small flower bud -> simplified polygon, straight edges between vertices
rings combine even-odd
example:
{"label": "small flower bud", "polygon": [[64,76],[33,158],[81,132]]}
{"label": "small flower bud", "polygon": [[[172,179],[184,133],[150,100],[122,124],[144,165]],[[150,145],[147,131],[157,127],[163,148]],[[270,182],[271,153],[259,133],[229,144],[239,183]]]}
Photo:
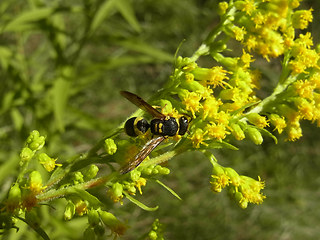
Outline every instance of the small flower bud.
{"label": "small flower bud", "polygon": [[91,165],[85,168],[82,172],[83,175],[86,180],[89,180],[94,178],[94,176],[95,178],[97,174],[99,170],[99,169],[95,164],[91,164]]}
{"label": "small flower bud", "polygon": [[9,212],[13,212],[15,210],[19,208],[21,200],[21,190],[19,186],[19,184],[15,184],[10,188],[6,204],[6,207]]}
{"label": "small flower bud", "polygon": [[136,170],[130,172],[130,177],[132,181],[136,181],[140,178],[141,174],[141,172]]}
{"label": "small flower bud", "polygon": [[253,142],[257,145],[258,145],[262,144],[263,140],[262,136],[258,129],[257,129],[253,127],[249,127],[245,130],[247,130],[248,135]]}
{"label": "small flower bud", "polygon": [[76,184],[82,183],[84,182],[84,178],[82,173],[79,171],[78,172],[74,172],[72,175],[72,179],[75,185]]}
{"label": "small flower bud", "polygon": [[244,198],[242,193],[240,192],[236,192],[234,195],[234,197],[239,206],[243,209],[246,209],[248,205],[248,201]]}
{"label": "small flower bud", "polygon": [[30,134],[27,139],[26,142],[28,144],[32,143],[35,139],[39,138],[40,134],[37,130],[32,130],[34,131],[30,132]]}
{"label": "small flower bud", "polygon": [[219,15],[221,15],[225,14],[227,9],[228,9],[228,3],[226,2],[220,2],[219,5],[219,12],[218,10]]}
{"label": "small flower bud", "polygon": [[264,127],[268,126],[268,123],[265,117],[261,116],[257,113],[251,113],[247,115],[247,120],[248,118],[249,122],[260,128],[264,128]]}
{"label": "small flower bud", "polygon": [[94,209],[92,209],[88,211],[88,223],[92,226],[98,225],[100,221],[100,219],[98,211]]}
{"label": "small flower bud", "polygon": [[123,235],[127,227],[126,227],[124,223],[123,223],[115,217],[112,213],[104,211],[99,211],[99,212],[101,219],[105,225],[111,229],[111,230],[119,235]]}
{"label": "small flower bud", "polygon": [[116,153],[117,149],[117,145],[115,143],[113,139],[109,138],[105,140],[104,148],[108,155],[112,155]]}
{"label": "small flower bud", "polygon": [[65,209],[64,214],[64,220],[68,221],[72,219],[75,213],[75,207],[74,203],[73,203],[70,201],[68,201],[68,202]]}
{"label": "small flower bud", "polygon": [[29,148],[28,147],[24,147],[21,152],[20,155],[21,163],[25,162],[30,161],[33,156],[34,156],[34,152]]}
{"label": "small flower bud", "polygon": [[239,125],[235,123],[231,123],[230,126],[232,130],[231,132],[234,137],[238,140],[240,141],[244,139],[245,137],[245,135],[243,131],[240,126],[241,125]]}
{"label": "small flower bud", "polygon": [[40,150],[43,147],[45,143],[45,137],[43,136],[41,136],[35,139],[30,143],[28,145],[31,150],[36,151]]}
{"label": "small flower bud", "polygon": [[123,185],[117,182],[113,184],[111,189],[108,192],[108,194],[113,201],[116,202],[122,201],[123,195]]}
{"label": "small flower bud", "polygon": [[237,187],[240,186],[241,182],[241,179],[238,173],[232,168],[226,168],[224,169],[226,174],[226,175],[230,177],[231,184]]}
{"label": "small flower bud", "polygon": [[155,231],[151,230],[148,235],[148,236],[150,239],[151,240],[157,240],[158,238],[157,233]]}
{"label": "small flower bud", "polygon": [[161,167],[159,169],[159,174],[163,175],[167,175],[170,174],[170,169],[166,168],[167,167],[162,167],[159,165],[157,166]]}

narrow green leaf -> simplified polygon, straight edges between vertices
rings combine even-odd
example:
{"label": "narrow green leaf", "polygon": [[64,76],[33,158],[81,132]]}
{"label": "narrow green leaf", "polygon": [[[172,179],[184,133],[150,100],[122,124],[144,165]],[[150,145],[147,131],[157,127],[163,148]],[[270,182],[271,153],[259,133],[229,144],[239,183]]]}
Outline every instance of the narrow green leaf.
{"label": "narrow green leaf", "polygon": [[117,3],[117,7],[119,11],[122,15],[135,31],[140,32],[141,32],[141,28],[139,23],[135,16],[134,11],[131,4],[131,1],[125,0],[119,0],[115,3]]}
{"label": "narrow green leaf", "polygon": [[12,52],[9,48],[0,46],[0,61],[1,65],[4,70],[7,70],[8,67],[11,59],[12,59]]}
{"label": "narrow green leaf", "polygon": [[87,200],[90,204],[92,206],[97,206],[97,207],[102,205],[102,204],[99,199],[94,196],[88,192],[82,189],[74,188],[72,188],[66,192],[69,194],[75,194],[79,196],[84,200]]}
{"label": "narrow green leaf", "polygon": [[129,193],[124,192],[124,193],[128,200],[130,200],[130,201],[138,206],[144,210],[149,211],[156,211],[159,207],[157,206],[152,208],[145,205],[128,194]]}
{"label": "narrow green leaf", "polygon": [[14,31],[22,31],[27,30],[34,27],[36,22],[42,20],[46,19],[51,15],[52,15],[55,10],[54,8],[38,8],[36,9],[30,10],[21,14],[13,19],[13,20],[6,25],[3,31],[5,32]]}
{"label": "narrow green leaf", "polygon": [[261,101],[259,101],[255,102],[249,103],[238,109],[232,112],[231,111],[231,115],[237,115],[239,113],[252,106],[259,104]]}
{"label": "narrow green leaf", "polygon": [[212,141],[214,142],[209,143],[209,145],[204,148],[209,149],[214,149],[227,148],[233,150],[238,150],[238,148],[229,143],[228,143],[224,141],[219,141],[221,142],[216,141]]}
{"label": "narrow green leaf", "polygon": [[265,129],[257,128],[261,133],[272,138],[274,141],[276,145],[278,142],[277,138],[270,132],[269,131]]}
{"label": "narrow green leaf", "polygon": [[128,49],[138,52],[143,53],[147,55],[151,56],[155,59],[157,59],[166,62],[173,62],[174,58],[173,54],[165,52],[150,45],[144,42],[142,42],[135,40],[128,40],[126,41],[118,41],[114,43],[117,44],[118,44]]}
{"label": "narrow green leaf", "polygon": [[16,130],[20,131],[22,127],[24,122],[24,118],[20,112],[17,108],[13,108],[12,110],[11,108],[11,118],[13,122],[14,126]]}
{"label": "narrow green leaf", "polygon": [[57,126],[57,127],[62,133],[64,130],[64,115],[67,103],[69,96],[69,92],[71,83],[65,79],[61,77],[54,82],[54,83],[52,91],[53,91],[53,101],[54,113]]}
{"label": "narrow green leaf", "polygon": [[159,180],[155,180],[156,182],[167,190],[174,196],[180,200],[182,200],[178,194],[173,190],[169,187],[167,186]]}
{"label": "narrow green leaf", "polygon": [[18,218],[22,221],[29,225],[32,229],[42,237],[42,239],[46,240],[50,240],[49,236],[46,233],[41,227],[37,226],[36,226],[32,223],[25,219],[20,217],[16,217]]}
{"label": "narrow green leaf", "polygon": [[[9,157],[1,154],[1,159],[5,159],[5,161],[3,162],[1,162],[0,173],[0,183],[3,184],[3,182],[8,176],[12,176],[15,175],[16,170],[13,170],[17,167],[20,160],[20,159],[17,154],[11,154]],[[0,196],[0,198],[1,200],[2,198]],[[1,196],[2,196],[1,194],[0,195]]]}
{"label": "narrow green leaf", "polygon": [[93,19],[89,33],[91,34],[96,31],[98,27],[102,24],[102,22],[108,18],[115,9],[117,0],[111,0],[107,1],[103,1],[105,2],[100,6]]}

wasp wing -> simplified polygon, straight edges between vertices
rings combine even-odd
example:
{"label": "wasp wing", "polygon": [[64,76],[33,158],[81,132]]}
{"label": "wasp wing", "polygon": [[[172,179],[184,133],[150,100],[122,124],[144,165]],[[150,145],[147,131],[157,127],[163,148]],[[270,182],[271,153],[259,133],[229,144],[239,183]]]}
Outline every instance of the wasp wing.
{"label": "wasp wing", "polygon": [[138,107],[152,115],[152,116],[156,118],[163,119],[165,118],[165,115],[160,112],[154,108],[140,97],[134,94],[127,91],[120,91],[121,95],[128,99],[128,100],[134,104]]}
{"label": "wasp wing", "polygon": [[135,157],[133,161],[131,161],[119,171],[121,172],[119,173],[123,174],[127,173],[133,170],[140,165],[145,158],[165,139],[165,137],[163,136],[159,136],[148,141],[140,151]]}

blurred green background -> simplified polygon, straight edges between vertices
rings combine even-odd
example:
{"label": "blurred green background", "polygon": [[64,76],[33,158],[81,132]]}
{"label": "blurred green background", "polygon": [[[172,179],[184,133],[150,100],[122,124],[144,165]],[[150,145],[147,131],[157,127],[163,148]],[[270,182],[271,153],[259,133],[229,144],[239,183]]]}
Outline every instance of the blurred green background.
{"label": "blurred green background", "polygon": [[[151,0],[113,0],[53,1],[35,0],[22,1],[0,0],[0,149],[0,198],[4,197],[18,170],[18,154],[29,132],[34,129],[47,136],[46,151],[61,162],[76,153],[84,152],[102,137],[106,131],[113,128],[123,121],[136,108],[120,96],[119,90],[133,91],[146,99],[163,86],[172,71],[174,54],[180,43],[185,40],[179,50],[180,56],[190,56],[196,50],[208,32],[220,21],[216,13],[218,1],[170,0],[155,1]],[[230,200],[225,192],[218,194],[211,193],[209,183],[211,164],[199,153],[185,153],[169,163],[172,173],[163,181],[180,195],[184,201],[178,200],[156,184],[148,183],[143,195],[136,197],[149,206],[159,205],[160,209],[155,212],[145,212],[126,200],[124,206],[117,205],[111,211],[131,226],[123,239],[136,239],[148,232],[154,219],[158,217],[165,226],[167,239],[317,239],[320,234],[320,210],[319,206],[320,192],[320,144],[319,129],[307,122],[303,126],[304,135],[297,143],[285,142],[281,136],[277,145],[269,138],[259,147],[250,142],[234,142],[240,151],[222,150],[215,153],[221,165],[233,167],[241,174],[253,177],[261,176],[266,182],[266,200],[262,205],[249,207],[244,211]],[[54,210],[42,209],[42,226],[53,239],[79,239],[87,220],[80,218],[67,223],[61,221],[65,202],[57,200]],[[272,91],[280,68],[279,60],[269,62],[259,60],[254,67],[261,69],[265,77],[260,95],[267,96]],[[304,1],[303,8],[314,8],[314,21],[309,29],[313,34],[315,44],[319,43],[319,1]],[[35,239],[35,235],[22,224],[18,233],[14,230],[3,239]],[[204,59],[202,64],[210,66],[210,59]]]}

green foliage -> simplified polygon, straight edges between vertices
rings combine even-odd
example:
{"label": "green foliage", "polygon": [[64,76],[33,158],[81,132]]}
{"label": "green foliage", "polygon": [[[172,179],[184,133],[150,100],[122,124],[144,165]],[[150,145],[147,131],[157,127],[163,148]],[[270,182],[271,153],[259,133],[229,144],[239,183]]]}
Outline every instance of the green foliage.
{"label": "green foliage", "polygon": [[[310,64],[300,74],[303,59],[292,50],[285,54],[282,71],[273,65],[274,52],[281,54],[279,46],[274,47],[280,51],[263,53],[257,46],[254,58],[263,57],[252,64],[262,71],[261,90],[253,90],[262,101],[255,98],[242,102],[236,110],[229,106],[237,102],[227,98],[237,86],[234,76],[244,74],[235,70],[240,61],[242,41],[237,38],[235,24],[249,24],[242,3],[251,1],[236,1],[235,9],[229,11],[215,1],[163,1],[98,0],[82,1],[17,1],[1,0],[0,5],[0,83],[0,141],[1,233],[4,239],[82,239],[95,239],[116,238],[123,235],[128,239],[229,239],[239,238],[250,239],[269,239],[283,234],[289,237],[314,237],[320,234],[315,228],[318,214],[317,208],[318,168],[318,135],[309,125],[304,127],[304,137],[301,144],[285,142],[281,135],[278,140],[269,124],[281,133],[281,119],[285,118],[286,122],[295,132],[287,130],[289,140],[297,140],[301,128],[290,122],[289,115],[310,100],[300,91],[300,98],[291,96],[308,85],[303,81],[316,72]],[[136,153],[147,140],[143,138],[131,139],[122,134],[123,122],[134,108],[117,94],[123,89],[137,92],[145,98],[160,89],[149,102],[162,107],[162,111],[175,116],[174,107],[180,113],[192,116],[189,132],[178,142],[170,140],[161,144],[152,156],[138,168],[124,175],[118,174],[119,165],[123,165],[128,155]],[[229,114],[227,127],[220,128],[217,118],[202,110],[206,107],[204,100]],[[207,87],[215,92],[210,99],[205,94],[203,77],[213,69],[218,71],[224,79]],[[261,203],[265,196],[261,192],[265,182],[244,176],[262,176],[268,186],[263,193],[269,197],[261,206],[241,211],[231,203],[230,198],[244,208],[250,203]],[[295,28],[304,29],[308,22],[309,11],[299,10],[293,15]],[[300,111],[302,126],[306,120],[317,121],[314,117]],[[253,198],[244,198],[243,194],[248,190],[257,189]],[[242,84],[242,93],[251,92],[245,97],[252,98],[251,87]],[[222,194],[213,197],[210,187],[215,193],[227,188],[229,196]],[[253,142],[235,141],[245,137]],[[166,162],[174,157],[175,161],[170,161],[170,171]],[[139,109],[133,115],[144,115]],[[222,16],[219,26],[217,12]],[[195,104],[186,100],[198,99]],[[185,38],[176,55],[177,47]],[[226,70],[213,67],[222,65]],[[319,10],[312,4],[315,14]],[[236,12],[235,19],[229,17]],[[209,129],[215,130],[208,136]]]}

